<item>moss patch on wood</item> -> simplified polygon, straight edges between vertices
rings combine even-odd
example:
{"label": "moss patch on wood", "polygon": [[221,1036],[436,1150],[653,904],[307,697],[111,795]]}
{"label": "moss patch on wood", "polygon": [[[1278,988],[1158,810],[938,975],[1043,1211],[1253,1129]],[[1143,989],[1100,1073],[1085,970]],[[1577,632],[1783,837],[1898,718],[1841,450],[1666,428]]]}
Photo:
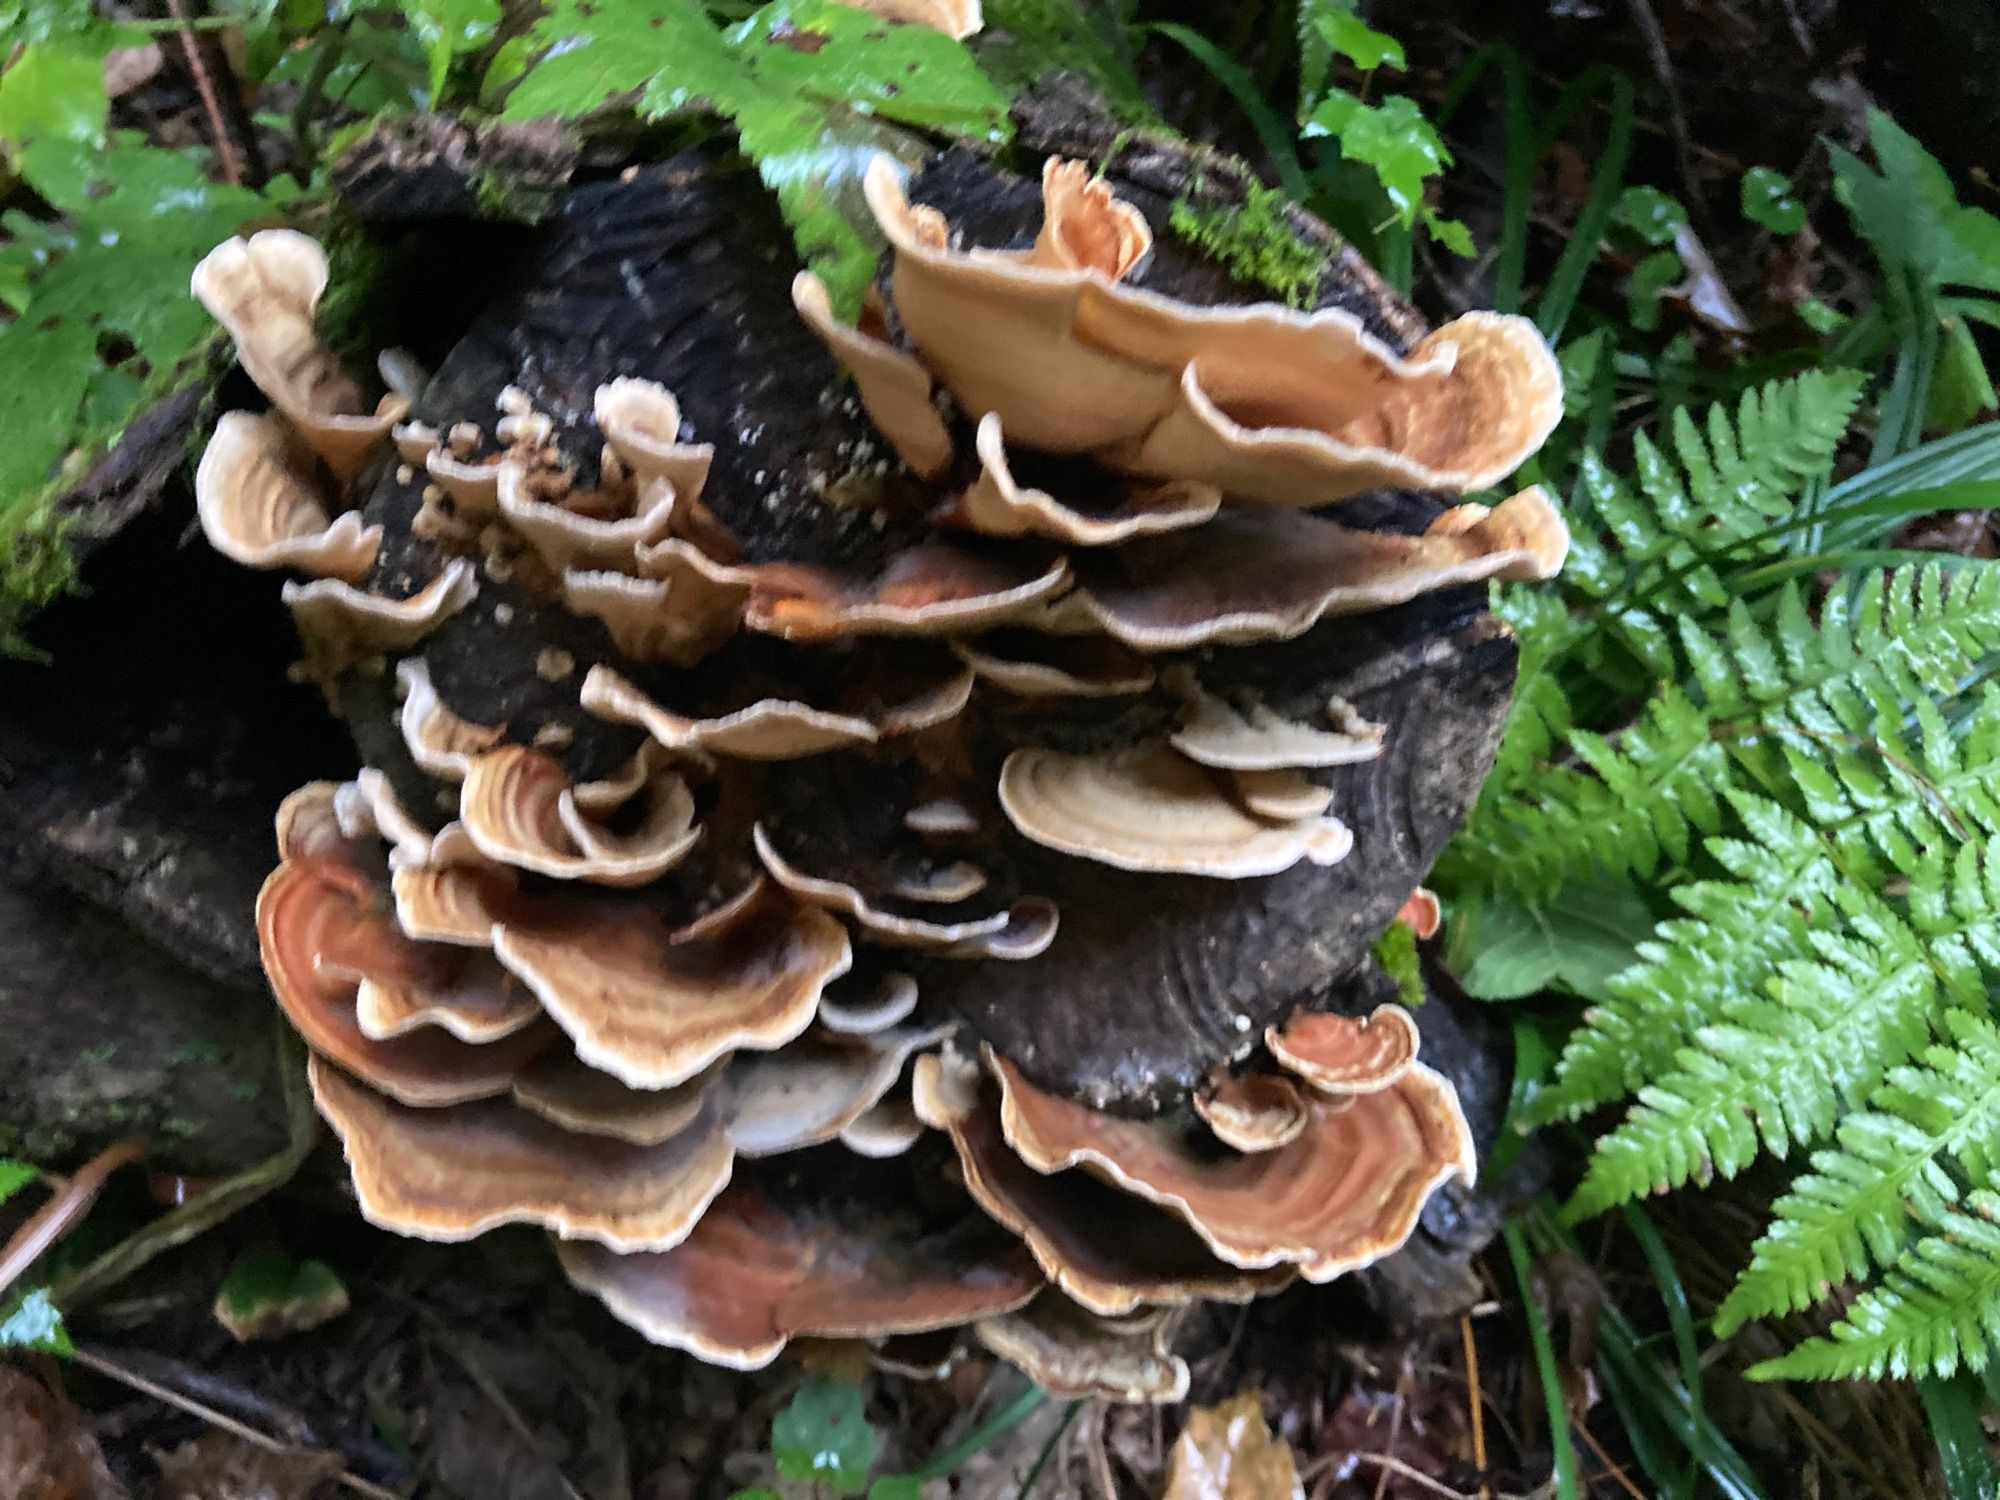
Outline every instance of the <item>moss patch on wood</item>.
{"label": "moss patch on wood", "polygon": [[1187,196],[1171,205],[1169,226],[1180,239],[1222,264],[1237,281],[1263,289],[1292,307],[1303,309],[1313,306],[1324,263],[1324,251],[1302,239],[1286,215],[1289,200],[1275,188],[1252,183],[1242,204],[1199,207]]}

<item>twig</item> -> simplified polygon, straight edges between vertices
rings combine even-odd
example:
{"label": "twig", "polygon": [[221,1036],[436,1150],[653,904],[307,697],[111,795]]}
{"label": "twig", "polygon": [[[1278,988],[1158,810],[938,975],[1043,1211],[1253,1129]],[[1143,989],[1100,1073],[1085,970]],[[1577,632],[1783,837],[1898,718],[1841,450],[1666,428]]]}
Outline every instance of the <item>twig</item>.
{"label": "twig", "polygon": [[1475,1336],[1470,1317],[1462,1314],[1459,1320],[1464,1353],[1468,1394],[1470,1425],[1475,1466],[1481,1476],[1480,1495],[1483,1500],[1491,1493],[1485,1479],[1488,1463],[1484,1436],[1483,1413],[1483,1397]]}
{"label": "twig", "polygon": [[[94,1350],[78,1347],[71,1357],[75,1362],[100,1375],[201,1420],[267,1452],[290,1456],[308,1456],[322,1451],[282,1442],[220,1411],[150,1379]],[[374,1500],[401,1500],[394,1492],[343,1469],[335,1478],[343,1487]]]}
{"label": "twig", "polygon": [[1663,29],[1647,0],[1627,0],[1627,8],[1642,38],[1655,75],[1665,95],[1669,127],[1674,146],[1678,168],[1691,212],[1702,216],[1704,204],[1699,181],[1694,172],[1692,140],[1671,56]]}
{"label": "twig", "polygon": [[1111,1470],[1103,1432],[1110,1405],[1101,1398],[1092,1402],[1084,1443],[1090,1473],[1104,1500],[1118,1500],[1117,1486]]}
{"label": "twig", "polygon": [[136,1141],[119,1142],[99,1153],[55,1190],[50,1199],[17,1231],[0,1252],[0,1295],[43,1255],[83,1220],[113,1171],[144,1158],[147,1148]]}
{"label": "twig", "polygon": [[1578,1421],[1571,1425],[1592,1452],[1604,1466],[1606,1473],[1636,1500],[1647,1500],[1646,1496],[1631,1481],[1622,1468],[1611,1459],[1589,1428],[1586,1422]]}
{"label": "twig", "polygon": [[[1393,1394],[1394,1404],[1389,1435],[1382,1453],[1384,1457],[1392,1457],[1398,1444],[1408,1402],[1405,1390],[1411,1379],[1411,1373],[1407,1365],[1399,1374]],[[1385,1467],[1378,1476],[1378,1480],[1372,1500],[1384,1500],[1391,1471]]]}
{"label": "twig", "polygon": [[174,20],[180,24],[179,37],[187,66],[208,120],[219,162],[226,180],[232,185],[242,186],[244,173],[222,110],[220,98],[195,32],[182,0],[166,0],[167,9]]}
{"label": "twig", "polygon": [[[531,1451],[543,1456],[567,1500],[584,1500],[557,1463],[544,1440],[535,1433],[518,1410],[469,1350],[442,1328],[441,1323],[435,1331],[438,1343],[454,1360],[507,1424]],[[435,1320],[428,1310],[419,1309]]]}
{"label": "twig", "polygon": [[1016,1500],[1030,1500],[1035,1485],[1053,1456],[1061,1440],[1084,1403],[1080,1400],[1071,1400],[1061,1418],[1040,1451],[1034,1463],[1023,1480],[1016,1496]]}
{"label": "twig", "polygon": [[166,1252],[220,1223],[288,1181],[305,1160],[317,1138],[317,1118],[303,1082],[303,1050],[288,1026],[281,1021],[273,1022],[280,1052],[280,1075],[285,1085],[289,1141],[279,1153],[198,1195],[155,1220],[83,1268],[53,1285],[51,1295],[58,1307],[70,1312]]}
{"label": "twig", "polygon": [[1477,1500],[1474,1496],[1447,1486],[1403,1461],[1389,1454],[1357,1451],[1353,1455],[1356,1461],[1376,1465],[1449,1500]]}

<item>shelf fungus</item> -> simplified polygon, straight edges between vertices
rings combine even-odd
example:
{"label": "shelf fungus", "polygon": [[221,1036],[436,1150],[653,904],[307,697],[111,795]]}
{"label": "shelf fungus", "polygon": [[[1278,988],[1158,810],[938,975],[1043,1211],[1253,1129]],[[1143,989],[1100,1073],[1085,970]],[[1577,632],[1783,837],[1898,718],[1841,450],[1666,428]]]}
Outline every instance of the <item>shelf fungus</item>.
{"label": "shelf fungus", "polygon": [[[908,182],[886,157],[868,167],[864,195],[891,248],[858,327],[842,322],[821,282],[769,253],[787,234],[753,172],[706,148],[573,190],[488,312],[427,337],[453,346],[432,376],[393,360],[396,391],[373,406],[314,327],[328,261],[305,235],[274,229],[219,247],[195,279],[270,409],[223,416],[197,473],[200,523],[219,552],[282,573],[305,662],[361,751],[352,781],[304,786],[285,802],[256,925],[273,994],[312,1050],[312,1095],[343,1144],[362,1212],[395,1232],[452,1241],[509,1223],[546,1229],[569,1279],[646,1337],[737,1368],[767,1364],[795,1337],[872,1340],[885,1367],[937,1370],[979,1345],[1060,1393],[1174,1401],[1189,1377],[1171,1342],[1182,1310],[1329,1280],[1396,1252],[1434,1191],[1474,1177],[1473,1132],[1410,1011],[1380,1005],[1371,951],[1469,805],[1497,745],[1515,658],[1478,585],[1553,575],[1568,537],[1546,493],[1468,503],[1531,456],[1562,408],[1556,363],[1528,323],[1476,313],[1429,334],[1331,238],[1317,311],[1268,304],[1173,231],[1170,200],[1109,164],[1050,157],[1038,186],[955,151]],[[965,34],[976,3],[882,0],[876,13]]]}

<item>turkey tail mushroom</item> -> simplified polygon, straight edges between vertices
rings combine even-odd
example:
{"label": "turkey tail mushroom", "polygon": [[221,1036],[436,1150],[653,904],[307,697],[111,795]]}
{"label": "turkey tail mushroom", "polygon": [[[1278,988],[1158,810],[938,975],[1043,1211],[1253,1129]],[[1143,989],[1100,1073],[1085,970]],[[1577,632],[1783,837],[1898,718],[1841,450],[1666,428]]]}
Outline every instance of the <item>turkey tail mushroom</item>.
{"label": "turkey tail mushroom", "polygon": [[[1473,584],[1550,577],[1569,541],[1551,497],[1531,487],[1490,508],[1396,493],[1320,510],[1386,484],[1455,496],[1499,482],[1536,448],[1562,408],[1557,366],[1523,320],[1472,313],[1406,347],[1351,311],[1247,304],[1148,194],[1085,162],[1049,157],[1036,188],[956,152],[910,184],[881,156],[863,184],[891,257],[857,327],[837,322],[826,286],[768,254],[785,230],[756,178],[705,154],[576,188],[529,266],[429,379],[392,361],[400,391],[373,408],[315,329],[327,257],[292,230],[229,241],[202,263],[195,284],[274,410],[222,417],[196,477],[204,533],[244,566],[280,569],[311,677],[337,702],[368,762],[349,783],[304,786],[278,809],[279,860],[256,905],[261,958],[278,1004],[310,1048],[314,1099],[342,1141],[363,1214],[398,1233],[450,1241],[521,1223],[553,1233],[567,1277],[648,1338],[739,1369],[766,1365],[794,1338],[869,1339],[885,1360],[933,1370],[974,1341],[1057,1392],[1165,1402],[1186,1394],[1189,1366],[1169,1348],[1178,1309],[1328,1280],[1395,1252],[1435,1189],[1476,1169],[1465,1111],[1404,1010],[1370,1003],[1369,948],[1419,883],[1492,758],[1514,662]],[[965,35],[980,25],[977,0],[863,0],[877,16]]]}

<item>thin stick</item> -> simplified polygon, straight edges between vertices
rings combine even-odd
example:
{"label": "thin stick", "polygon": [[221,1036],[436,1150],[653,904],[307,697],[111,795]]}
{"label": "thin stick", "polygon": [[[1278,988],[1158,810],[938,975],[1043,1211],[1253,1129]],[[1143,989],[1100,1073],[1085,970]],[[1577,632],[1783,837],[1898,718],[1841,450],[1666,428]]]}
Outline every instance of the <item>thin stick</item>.
{"label": "thin stick", "polygon": [[[1389,1435],[1382,1454],[1386,1457],[1393,1456],[1398,1442],[1408,1402],[1405,1391],[1411,1380],[1411,1370],[1406,1366],[1399,1374],[1393,1394],[1395,1402]],[[1391,1473],[1390,1469],[1384,1468],[1378,1477],[1378,1482],[1373,1495],[1373,1500],[1384,1500]]]}
{"label": "thin stick", "polygon": [[182,0],[165,0],[169,14],[181,25],[180,40],[190,74],[206,114],[223,174],[231,185],[242,186],[243,173],[214,82]]}
{"label": "thin stick", "polygon": [[146,1147],[138,1142],[124,1141],[105,1149],[59,1186],[48,1201],[17,1231],[0,1252],[0,1294],[8,1288],[85,1217],[113,1172],[146,1156]]}
{"label": "thin stick", "polygon": [[1449,1487],[1392,1455],[1358,1451],[1353,1456],[1356,1461],[1377,1465],[1434,1493],[1452,1500],[1475,1500],[1475,1497]]}
{"label": "thin stick", "polygon": [[1604,1466],[1606,1473],[1636,1500],[1647,1500],[1646,1496],[1634,1486],[1621,1467],[1614,1463],[1584,1422],[1579,1421],[1572,1424],[1585,1443]]}
{"label": "thin stick", "polygon": [[1459,1320],[1463,1346],[1468,1392],[1470,1426],[1475,1466],[1481,1477],[1480,1496],[1485,1500],[1490,1493],[1485,1477],[1488,1463],[1483,1426],[1483,1399],[1476,1341],[1470,1317],[1462,1314]]}
{"label": "thin stick", "polygon": [[[282,1455],[302,1455],[320,1452],[279,1441],[231,1416],[150,1379],[94,1351],[79,1347],[70,1357],[85,1368],[205,1422],[263,1450]],[[401,1500],[394,1492],[344,1470],[336,1478],[341,1485],[372,1500]]]}

